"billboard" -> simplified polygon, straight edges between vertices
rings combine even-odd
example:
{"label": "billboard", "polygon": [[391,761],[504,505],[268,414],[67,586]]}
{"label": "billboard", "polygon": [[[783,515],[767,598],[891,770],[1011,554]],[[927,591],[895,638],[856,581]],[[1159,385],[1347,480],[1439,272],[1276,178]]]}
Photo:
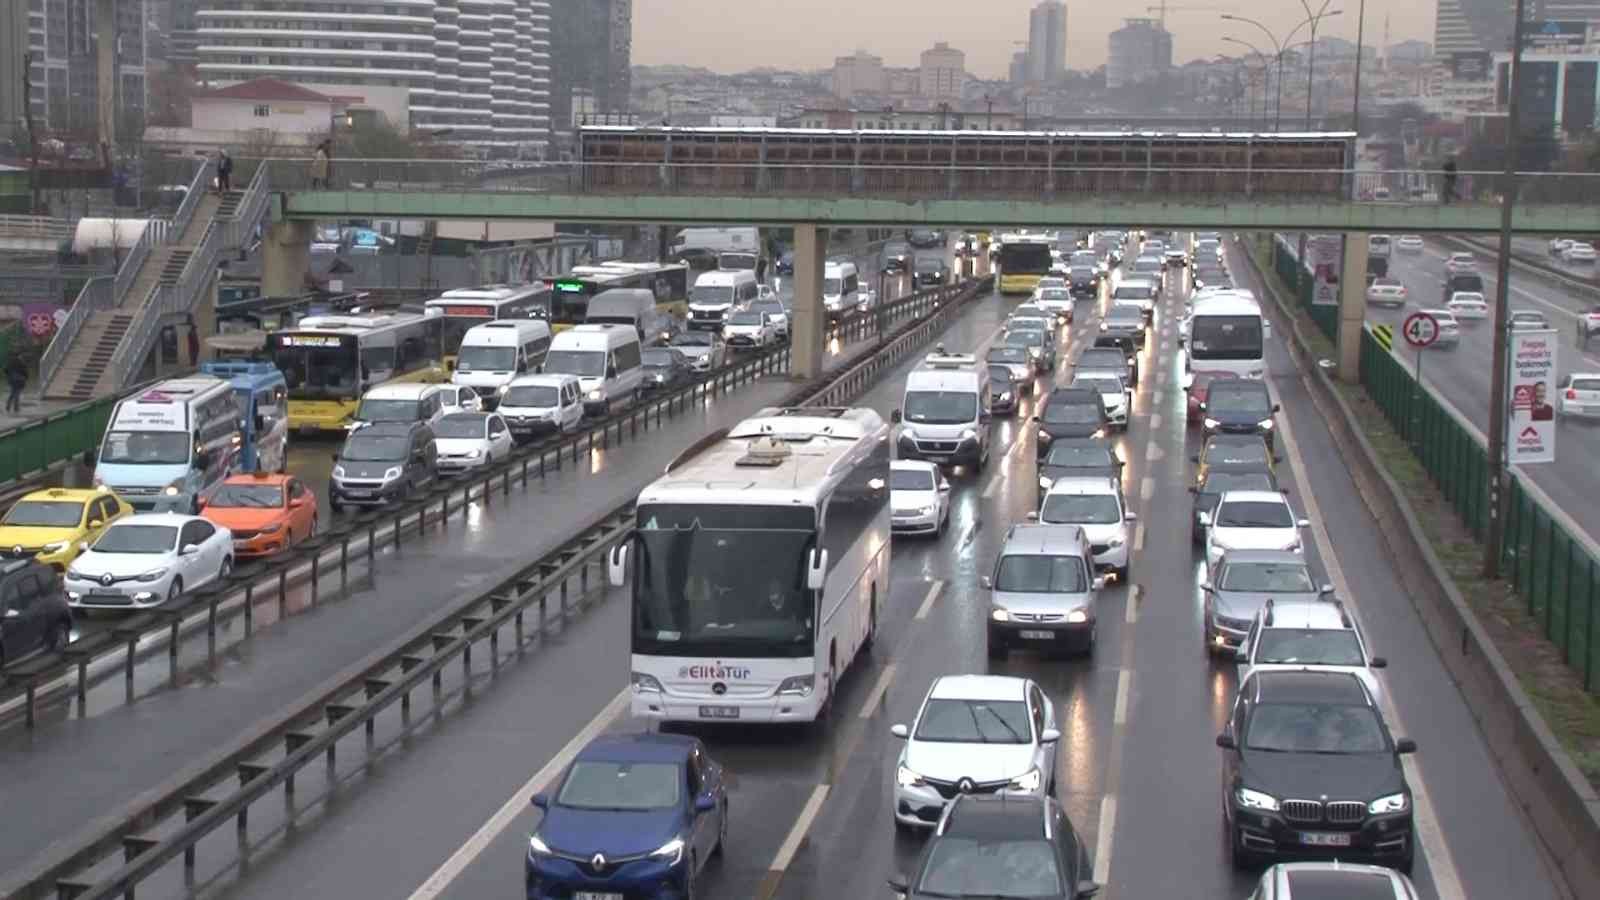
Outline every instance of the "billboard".
{"label": "billboard", "polygon": [[1571,61],[1566,63],[1564,76],[1565,82],[1563,91],[1562,126],[1566,132],[1576,135],[1594,128],[1597,97],[1597,63],[1592,61]]}
{"label": "billboard", "polygon": [[1506,460],[1509,465],[1551,462],[1555,460],[1556,414],[1556,363],[1558,332],[1553,330],[1511,332],[1509,349],[1510,367],[1506,448]]}
{"label": "billboard", "polygon": [[1339,278],[1343,262],[1343,237],[1338,234],[1312,234],[1307,239],[1307,258],[1314,274],[1313,304],[1321,306],[1337,306],[1339,302]]}
{"label": "billboard", "polygon": [[1545,20],[1529,22],[1523,28],[1523,45],[1525,49],[1542,50],[1579,50],[1587,43],[1588,23],[1580,20],[1576,21]]}
{"label": "billboard", "polygon": [[1458,52],[1451,54],[1451,71],[1453,80],[1478,82],[1488,80],[1491,74],[1492,58],[1490,52]]}
{"label": "billboard", "polygon": [[1556,115],[1556,97],[1560,63],[1556,61],[1544,61],[1524,60],[1520,82],[1512,87],[1518,94],[1519,111],[1518,118],[1519,136],[1526,137],[1531,135],[1548,136],[1554,124]]}

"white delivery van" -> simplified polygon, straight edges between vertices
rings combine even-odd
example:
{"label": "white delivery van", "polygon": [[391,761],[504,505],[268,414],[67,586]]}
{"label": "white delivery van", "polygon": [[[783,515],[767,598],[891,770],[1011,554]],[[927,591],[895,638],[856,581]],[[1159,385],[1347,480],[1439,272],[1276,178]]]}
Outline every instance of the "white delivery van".
{"label": "white delivery van", "polygon": [[528,319],[508,319],[489,322],[467,329],[458,352],[452,379],[453,384],[472,387],[482,399],[486,409],[493,409],[511,381],[520,375],[536,371],[543,362],[552,340],[550,325],[544,321]]}
{"label": "white delivery van", "polygon": [[380,422],[423,423],[432,425],[445,414],[441,387],[435,384],[402,382],[380,385],[368,390],[362,397],[348,430],[353,430]]}
{"label": "white delivery van", "polygon": [[583,417],[584,410],[580,380],[575,375],[547,374],[522,375],[512,381],[502,398],[499,411],[507,423],[515,441],[525,443],[547,435],[576,431]]}
{"label": "white delivery van", "polygon": [[899,426],[896,455],[901,459],[922,460],[945,465],[963,465],[980,468],[987,463],[990,451],[991,389],[987,371],[979,369],[975,356],[968,354],[947,354],[941,348],[908,375],[901,408],[894,411],[892,418]]}
{"label": "white delivery van", "polygon": [[141,512],[180,512],[197,515],[201,498],[206,500],[234,468],[244,439],[242,416],[232,382],[211,376],[198,375],[162,382],[141,393],[121,400],[115,407],[97,455],[94,483],[108,487]]}
{"label": "white delivery van", "polygon": [[726,317],[734,307],[743,305],[759,297],[759,286],[754,272],[746,270],[732,271],[708,271],[700,275],[690,293],[688,328],[693,329],[720,330]]}
{"label": "white delivery van", "polygon": [[838,318],[855,311],[859,308],[862,296],[859,276],[856,264],[852,262],[827,262],[824,268],[823,291],[823,301],[830,318]]}
{"label": "white delivery van", "polygon": [[657,307],[658,299],[654,291],[642,288],[612,288],[600,292],[589,300],[585,323],[630,325],[636,328],[642,343],[652,345],[669,339],[677,330],[677,324],[671,314]]}
{"label": "white delivery van", "polygon": [[543,373],[575,375],[579,378],[585,409],[590,415],[604,415],[615,402],[627,403],[634,399],[642,383],[641,347],[636,330],[628,326],[612,324],[584,324],[555,335],[545,362]]}

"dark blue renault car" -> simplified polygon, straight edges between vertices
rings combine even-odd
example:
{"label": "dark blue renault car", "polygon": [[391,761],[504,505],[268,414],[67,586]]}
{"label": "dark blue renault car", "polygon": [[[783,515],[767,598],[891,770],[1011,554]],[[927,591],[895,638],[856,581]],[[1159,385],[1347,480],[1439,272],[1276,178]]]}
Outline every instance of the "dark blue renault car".
{"label": "dark blue renault car", "polygon": [[530,839],[526,863],[526,883],[528,900],[568,900],[572,897],[639,900],[681,900],[697,895],[693,884],[708,859],[722,852],[727,830],[727,799],[721,766],[710,759],[699,740],[679,735],[640,733],[597,737],[579,753],[552,793],[535,795],[533,804],[544,810],[544,817]]}

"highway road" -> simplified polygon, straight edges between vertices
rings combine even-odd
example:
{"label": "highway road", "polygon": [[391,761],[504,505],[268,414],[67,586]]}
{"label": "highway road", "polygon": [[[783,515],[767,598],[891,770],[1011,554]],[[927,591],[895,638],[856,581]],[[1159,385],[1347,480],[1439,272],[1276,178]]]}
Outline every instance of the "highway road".
{"label": "highway road", "polygon": [[[1593,282],[1600,277],[1600,266],[1595,263],[1572,263],[1550,255],[1548,239],[1538,237],[1525,237],[1513,236],[1512,243],[1514,255],[1529,260],[1536,260],[1578,279]],[[1499,240],[1490,238],[1486,242],[1480,239],[1479,246],[1485,244],[1497,248]]]}
{"label": "highway road", "polygon": [[[242,642],[242,623],[234,619],[221,632],[218,667],[208,667],[204,641],[183,644],[179,685],[174,690],[165,654],[157,654],[135,667],[135,703],[126,703],[120,677],[91,688],[83,716],[66,703],[47,707],[36,730],[0,729],[0,770],[6,771],[5,801],[33,811],[28,828],[0,843],[0,872],[5,872],[172,775],[189,759],[236,737],[257,720],[279,711],[325,680],[416,627],[443,599],[481,588],[554,548],[604,512],[635,496],[678,453],[709,431],[730,425],[779,400],[794,387],[786,378],[775,377],[743,388],[663,423],[650,437],[590,452],[580,473],[569,466],[488,505],[474,504],[465,519],[455,516],[448,529],[381,549],[372,572],[363,564],[352,568],[352,591],[337,600],[325,581],[323,599],[313,608],[309,587],[291,589],[286,620],[279,623],[276,595],[256,601],[254,637]],[[862,349],[830,342],[830,365],[840,365]],[[117,620],[101,614],[85,624],[101,628]]]}
{"label": "highway road", "polygon": [[[1549,495],[1592,539],[1600,537],[1600,507],[1589,501],[1600,496],[1600,478],[1593,463],[1600,458],[1600,425],[1580,419],[1560,418],[1557,427],[1557,457],[1554,463],[1521,466],[1522,472]],[[1440,394],[1483,433],[1487,434],[1492,374],[1492,323],[1488,320],[1462,322],[1459,348],[1422,350],[1422,380]],[[1587,352],[1578,349],[1574,337],[1575,314],[1582,306],[1562,289],[1513,270],[1510,293],[1511,309],[1541,312],[1558,332],[1558,371],[1563,374],[1576,371],[1600,372],[1600,343]],[[1394,352],[1413,370],[1419,352],[1403,344],[1398,328],[1405,316],[1421,308],[1441,305],[1443,266],[1449,250],[1429,242],[1421,254],[1395,254],[1389,272],[1406,286],[1409,300],[1404,308],[1393,310],[1368,307],[1367,321],[1395,326]],[[1479,267],[1491,295],[1496,285],[1493,256],[1479,253]]]}
{"label": "highway road", "polygon": [[[922,842],[894,834],[888,803],[898,745],[888,727],[911,718],[932,677],[945,673],[994,671],[1032,676],[1048,691],[1065,726],[1059,793],[1113,899],[1240,898],[1250,892],[1255,876],[1231,870],[1219,822],[1220,758],[1213,739],[1231,707],[1235,673],[1204,655],[1194,553],[1189,536],[1188,456],[1196,448],[1173,364],[1176,296],[1160,309],[1129,431],[1119,438],[1133,507],[1140,515],[1131,583],[1101,596],[1099,650],[1088,660],[1046,660],[1019,653],[1002,663],[987,662],[982,644],[987,601],[976,580],[991,565],[1007,526],[1022,519],[1035,500],[1032,429],[1022,424],[1031,406],[994,426],[1005,450],[980,477],[958,475],[952,526],[940,541],[895,541],[893,588],[872,654],[844,677],[831,724],[812,730],[696,729],[731,773],[732,821],[728,851],[700,884],[706,897],[731,899],[889,897],[883,879],[912,865]],[[199,885],[214,897],[360,896],[421,899],[505,896],[521,891],[522,859],[538,816],[525,799],[595,733],[647,727],[626,717],[629,611],[625,591],[609,591],[605,601],[534,657],[473,678],[471,693],[405,735],[379,734],[380,757],[369,766],[343,755],[335,792],[285,828],[274,803],[252,811],[252,832],[278,828],[252,855],[245,878],[231,863],[232,830],[202,847]],[[1283,406],[1280,468],[1292,502],[1313,521],[1308,552],[1353,608],[1377,651],[1391,660],[1386,679],[1393,731],[1421,744],[1406,764],[1416,798],[1422,849],[1415,878],[1427,900],[1503,896],[1547,900],[1558,896],[1529,829],[1497,776],[1482,739],[1405,597],[1394,590],[1396,562],[1389,558],[1286,350],[1275,342],[1269,355],[1270,384]],[[996,297],[972,306],[941,338],[948,348],[979,348],[994,335],[1012,302]],[[908,362],[862,400],[885,414],[897,405]],[[1074,353],[1094,328],[1096,303],[1089,301],[1062,347]],[[328,788],[312,769],[301,798]],[[140,895],[177,887],[174,871]],[[584,503],[602,481],[583,481]]]}

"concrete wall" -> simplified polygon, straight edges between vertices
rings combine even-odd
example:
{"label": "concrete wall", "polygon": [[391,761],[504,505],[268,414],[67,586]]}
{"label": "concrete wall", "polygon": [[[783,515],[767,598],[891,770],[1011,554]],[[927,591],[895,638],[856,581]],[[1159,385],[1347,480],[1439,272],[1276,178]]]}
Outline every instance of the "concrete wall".
{"label": "concrete wall", "polygon": [[[225,98],[198,98],[193,100],[191,122],[194,129],[206,131],[246,132],[263,130],[285,136],[296,134],[317,133],[325,134],[330,131],[335,110],[333,103],[240,100]],[[265,111],[266,115],[257,115],[258,108]]]}

